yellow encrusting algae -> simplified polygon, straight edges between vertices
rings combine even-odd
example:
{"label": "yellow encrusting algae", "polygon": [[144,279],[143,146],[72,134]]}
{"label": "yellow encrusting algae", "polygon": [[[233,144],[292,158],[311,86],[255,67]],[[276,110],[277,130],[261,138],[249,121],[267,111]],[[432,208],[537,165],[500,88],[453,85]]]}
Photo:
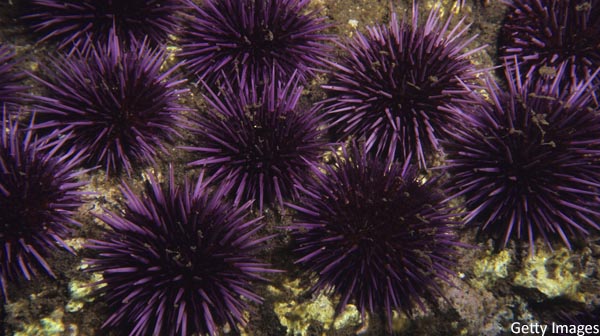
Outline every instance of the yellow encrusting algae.
{"label": "yellow encrusting algae", "polygon": [[[57,308],[48,316],[44,317],[40,319],[38,323],[27,324],[23,325],[22,330],[14,332],[14,336],[56,336],[71,335],[73,333],[65,332],[66,328],[62,320],[64,316],[64,310],[61,308]],[[72,327],[68,329],[73,330]]]}
{"label": "yellow encrusting algae", "polygon": [[482,287],[486,287],[491,284],[493,284],[496,280],[508,277],[508,266],[512,258],[509,250],[503,250],[498,253],[494,253],[491,251],[486,251],[485,255],[474,263],[473,269],[474,279],[470,280],[475,284],[479,284]]}
{"label": "yellow encrusting algae", "polygon": [[538,290],[549,298],[562,296],[578,302],[586,302],[583,294],[578,292],[580,283],[585,277],[584,273],[574,272],[576,268],[572,261],[572,252],[563,247],[553,252],[546,249],[536,250],[535,255],[531,256],[525,260],[523,266],[517,273],[514,278],[514,284],[528,288],[533,288]]}
{"label": "yellow encrusting algae", "polygon": [[[304,302],[298,302],[295,300],[274,302],[274,310],[281,324],[287,328],[287,335],[302,336],[308,335],[310,326],[313,325],[320,325],[324,331],[330,330],[332,327],[336,330],[360,325],[361,321],[360,313],[354,305],[347,305],[343,311],[337,316],[335,316],[335,308],[336,304],[333,300],[323,293],[319,293],[315,298]],[[298,297],[301,293],[306,292],[309,288],[302,288],[299,279],[283,281],[283,286],[286,292],[292,293],[294,297]],[[284,292],[272,286],[268,286],[268,290],[275,295],[281,296]]]}

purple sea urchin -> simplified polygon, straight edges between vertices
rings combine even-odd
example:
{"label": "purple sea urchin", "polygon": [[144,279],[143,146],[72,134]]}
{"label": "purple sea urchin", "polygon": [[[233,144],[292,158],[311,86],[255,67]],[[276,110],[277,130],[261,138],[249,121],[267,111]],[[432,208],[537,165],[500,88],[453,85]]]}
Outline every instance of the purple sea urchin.
{"label": "purple sea urchin", "polygon": [[449,31],[450,18],[444,22],[440,21],[438,9],[432,10],[424,26],[418,26],[418,10],[414,4],[412,22],[403,21],[399,23],[394,13],[388,26],[370,27],[366,36],[359,32],[341,48],[347,53],[336,63],[332,63],[331,81],[323,87],[331,97],[324,102],[328,121],[337,132],[340,139],[350,136],[365,137],[367,151],[374,149],[380,155],[405,158],[412,152],[421,166],[426,166],[428,153],[440,150],[439,139],[448,126],[456,122],[455,115],[441,108],[448,103],[461,103],[467,91],[461,82],[471,79],[475,70],[470,64],[469,57],[480,48],[464,53],[460,52],[476,37],[465,39],[464,35],[468,27],[462,27],[462,22]]}
{"label": "purple sea urchin", "polygon": [[107,213],[99,217],[112,229],[100,240],[92,240],[89,247],[99,254],[89,261],[91,272],[103,272],[102,286],[98,289],[113,312],[104,324],[105,328],[118,328],[131,336],[138,335],[216,335],[219,327],[227,323],[236,331],[238,324],[245,324],[244,312],[249,306],[244,299],[258,303],[262,299],[252,291],[251,281],[263,279],[257,273],[272,272],[267,265],[259,262],[253,255],[267,238],[255,238],[255,232],[263,226],[256,224],[260,218],[247,220],[251,201],[239,207],[232,207],[224,198],[233,184],[225,181],[210,194],[207,183],[201,177],[195,186],[186,181],[183,187],[175,185],[172,171],[168,185],[161,187],[152,175],[146,185],[146,196],[138,197],[127,185],[122,188],[127,203],[125,214]]}
{"label": "purple sea urchin", "polygon": [[503,61],[512,62],[516,55],[523,74],[533,66],[537,66],[538,71],[543,66],[557,68],[563,61],[568,63],[567,73],[570,74],[569,82],[585,80],[600,67],[600,0],[573,0],[569,1],[555,0],[514,0],[506,2],[510,9],[502,28],[499,52]]}
{"label": "purple sea urchin", "polygon": [[508,91],[501,90],[490,78],[487,89],[489,100],[478,96],[479,102],[465,111],[465,126],[455,130],[451,139],[444,147],[447,154],[447,164],[450,177],[450,191],[455,197],[463,195],[469,212],[465,222],[480,222],[483,230],[500,237],[503,246],[512,238],[527,238],[533,251],[535,235],[540,235],[550,245],[551,236],[559,236],[569,248],[569,237],[575,235],[586,236],[589,229],[600,229],[597,223],[599,219],[598,202],[600,182],[600,112],[592,109],[592,97],[585,82],[575,86],[571,92],[558,88],[563,76],[568,76],[567,66],[563,64],[558,70],[556,78],[551,81],[543,79],[521,81],[518,69],[507,69]]}
{"label": "purple sea urchin", "polygon": [[33,76],[46,90],[45,95],[34,97],[35,106],[42,122],[35,127],[46,129],[57,129],[64,134],[72,134],[67,144],[88,154],[87,163],[91,165],[102,165],[109,174],[124,169],[129,173],[132,169],[132,162],[141,163],[153,163],[160,150],[166,151],[164,147],[176,134],[177,114],[184,109],[178,102],[178,97],[184,90],[177,87],[184,81],[173,75],[177,65],[162,73],[160,69],[165,59],[165,50],[153,50],[144,42],[124,49],[115,36],[111,35],[108,44],[99,46],[87,44],[85,50],[78,50],[71,56],[52,59],[49,67],[43,67],[43,76]]}
{"label": "purple sea urchin", "polygon": [[350,153],[335,156],[336,164],[322,167],[323,172],[315,168],[316,182],[300,188],[304,196],[298,204],[288,205],[298,211],[292,227],[292,236],[298,244],[296,251],[300,256],[297,262],[320,277],[312,289],[316,290],[331,289],[341,296],[339,309],[353,300],[363,315],[365,311],[385,313],[391,325],[392,309],[410,312],[416,302],[423,308],[423,300],[441,294],[436,280],[448,280],[455,251],[453,247],[459,245],[453,232],[454,222],[452,214],[441,193],[437,188],[435,178],[423,183],[419,181],[416,167],[406,164],[389,164],[366,155],[353,146]]}
{"label": "purple sea urchin", "polygon": [[24,91],[25,87],[19,83],[25,74],[15,69],[17,63],[14,52],[4,45],[0,45],[0,106],[4,106],[7,104],[19,103],[18,94]]}
{"label": "purple sea urchin", "polygon": [[559,335],[571,335],[576,333],[581,334],[585,334],[584,330],[591,330],[591,333],[596,333],[595,330],[600,330],[597,324],[600,320],[600,307],[594,307],[596,308],[590,311],[572,312],[569,313],[564,311],[559,312],[548,324],[554,323],[561,326],[556,326],[558,336]]}
{"label": "purple sea urchin", "polygon": [[82,204],[82,193],[77,189],[86,183],[77,180],[81,172],[74,171],[80,160],[80,156],[71,150],[66,153],[58,155],[57,150],[65,145],[65,140],[51,141],[47,138],[41,142],[33,138],[31,130],[23,131],[18,128],[16,121],[9,120],[8,112],[4,111],[2,119],[2,131],[0,137],[0,283],[4,298],[6,299],[6,285],[8,281],[17,281],[24,278],[29,280],[41,271],[55,277],[50,265],[45,260],[58,245],[69,251],[72,251],[63,240],[70,232],[69,224],[79,225],[73,218],[74,211]]}
{"label": "purple sea urchin", "polygon": [[177,11],[187,8],[182,0],[34,0],[30,0],[30,14],[26,15],[25,19],[32,22],[34,31],[44,34],[42,41],[53,39],[58,39],[60,48],[73,44],[78,45],[83,43],[88,39],[105,42],[108,38],[111,30],[115,30],[117,35],[124,41],[135,40],[142,40],[147,37],[153,43],[163,43],[169,35],[175,34],[179,23]]}
{"label": "purple sea urchin", "polygon": [[318,108],[306,109],[299,106],[302,89],[297,79],[293,78],[286,83],[272,81],[259,85],[252,78],[248,81],[238,81],[235,85],[227,81],[225,86],[218,94],[209,90],[209,95],[205,97],[209,107],[206,114],[197,114],[193,116],[187,128],[196,136],[197,145],[184,148],[199,153],[203,156],[189,165],[205,167],[218,181],[231,178],[235,180],[235,204],[257,198],[261,212],[264,204],[276,201],[282,206],[284,200],[294,195],[294,184],[301,184],[307,175],[307,168],[319,159],[324,143],[322,139],[321,121],[317,114]]}
{"label": "purple sea urchin", "polygon": [[239,75],[244,81],[250,75],[256,78],[263,78],[271,73],[271,69],[275,68],[277,77],[286,81],[296,70],[303,81],[313,75],[316,68],[324,68],[323,60],[331,49],[324,43],[332,38],[321,31],[329,27],[324,18],[318,17],[316,12],[306,13],[306,8],[310,0],[206,0],[201,6],[189,1],[189,5],[193,8],[193,13],[181,41],[182,50],[180,56],[188,60],[186,65],[199,79],[212,84],[223,72],[230,80]]}

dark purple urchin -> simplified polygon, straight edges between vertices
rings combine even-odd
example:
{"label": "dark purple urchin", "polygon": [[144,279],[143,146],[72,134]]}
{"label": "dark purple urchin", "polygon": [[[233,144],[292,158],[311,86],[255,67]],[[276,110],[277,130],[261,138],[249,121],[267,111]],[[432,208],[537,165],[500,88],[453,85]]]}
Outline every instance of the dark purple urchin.
{"label": "dark purple urchin", "polygon": [[152,49],[145,43],[137,43],[129,48],[122,47],[115,36],[111,35],[108,44],[100,46],[86,44],[84,50],[78,50],[69,56],[58,56],[52,59],[49,66],[42,66],[42,75],[33,77],[45,88],[44,96],[34,96],[35,107],[41,121],[36,127],[42,129],[58,129],[61,133],[72,135],[67,142],[69,146],[83,151],[88,155],[87,165],[102,165],[110,175],[123,169],[130,173],[134,163],[153,163],[160,151],[166,151],[164,145],[172,140],[176,134],[177,116],[184,108],[178,104],[178,96],[187,90],[178,88],[183,82],[175,73],[177,65],[161,72],[166,53],[163,49],[158,50]]}
{"label": "dark purple urchin", "polygon": [[598,324],[600,321],[600,307],[592,307],[592,309],[586,309],[584,305],[566,301],[568,302],[562,303],[557,307],[552,305],[553,302],[543,302],[544,306],[539,307],[538,319],[542,324],[552,325],[552,334],[558,336],[581,335],[591,335],[600,333],[600,327]]}
{"label": "dark purple urchin", "polygon": [[0,135],[0,282],[2,296],[6,299],[6,282],[17,282],[24,278],[29,280],[40,272],[56,277],[46,259],[59,246],[72,252],[64,240],[70,232],[70,224],[79,225],[73,218],[74,213],[82,203],[83,192],[77,190],[86,183],[77,180],[82,171],[76,171],[76,167],[81,159],[79,155],[74,155],[73,150],[57,155],[58,148],[65,147],[65,139],[37,141],[29,130],[25,131],[19,129],[16,121],[11,121],[6,110],[2,118],[2,131]]}
{"label": "dark purple urchin", "polygon": [[569,312],[565,311],[561,311],[554,316],[552,320],[548,321],[548,324],[554,323],[562,326],[556,326],[557,330],[556,335],[568,335],[577,334],[573,331],[573,327],[580,334],[584,334],[588,332],[583,333],[581,330],[587,329],[591,334],[600,332],[599,326],[597,325],[600,320],[600,307],[596,307],[590,311]]}
{"label": "dark purple urchin", "polygon": [[283,206],[283,199],[288,199],[294,195],[294,184],[301,184],[308,174],[307,169],[311,164],[319,160],[324,143],[321,119],[317,116],[318,108],[306,109],[300,106],[299,102],[303,89],[293,77],[289,82],[283,83],[272,81],[260,85],[253,80],[237,82],[233,85],[227,81],[225,87],[218,94],[212,91],[205,98],[209,107],[205,114],[198,113],[193,115],[187,128],[196,138],[196,144],[185,149],[199,153],[201,157],[189,165],[205,167],[218,181],[231,178],[235,181],[235,203],[256,199],[261,212],[265,203],[270,204],[276,201]]}
{"label": "dark purple urchin", "polygon": [[465,218],[466,222],[476,222],[481,225],[481,229],[501,239],[503,247],[511,238],[528,239],[532,253],[535,236],[541,236],[549,245],[553,236],[560,237],[570,249],[569,237],[576,235],[587,236],[590,229],[599,229],[600,163],[600,111],[592,109],[592,97],[584,83],[574,87],[572,94],[559,88],[563,76],[568,76],[567,66],[563,64],[558,70],[556,78],[552,81],[542,79],[521,81],[518,70],[506,69],[508,90],[501,89],[490,79],[487,86],[488,100],[473,92],[480,101],[465,110],[465,125],[454,131],[451,139],[444,147],[447,154],[447,165],[450,177],[450,190],[454,197],[463,196],[469,213]]}
{"label": "dark purple urchin", "polygon": [[457,122],[455,114],[442,107],[449,103],[461,104],[464,100],[467,91],[461,82],[471,80],[475,71],[468,58],[480,48],[465,53],[461,52],[474,38],[465,39],[464,34],[469,29],[460,23],[449,32],[450,17],[446,22],[440,21],[438,9],[432,9],[425,25],[418,26],[418,9],[414,4],[412,21],[399,22],[393,13],[389,26],[368,27],[367,35],[357,32],[355,37],[340,47],[347,53],[336,63],[331,63],[332,70],[329,84],[322,87],[329,93],[329,98],[324,101],[327,118],[340,140],[349,136],[364,137],[367,151],[373,149],[380,155],[405,158],[412,152],[422,167],[426,166],[430,153],[440,150],[439,139],[450,125]]}
{"label": "dark purple urchin", "polygon": [[209,184],[200,177],[196,185],[186,182],[182,187],[175,184],[172,170],[168,185],[162,186],[151,176],[146,185],[146,194],[140,198],[127,185],[122,188],[127,204],[123,215],[108,212],[99,217],[111,228],[101,240],[91,240],[89,247],[99,255],[88,261],[90,272],[104,272],[99,289],[112,312],[104,324],[103,328],[113,328],[131,336],[138,335],[217,335],[218,328],[227,323],[234,330],[245,323],[244,311],[249,307],[247,301],[258,303],[262,300],[253,290],[251,282],[262,279],[260,272],[273,272],[268,265],[260,262],[253,256],[267,238],[256,238],[255,234],[263,225],[256,225],[260,218],[249,220],[250,201],[238,207],[233,206],[225,200],[228,190],[233,187],[232,182],[223,182],[209,193]]}
{"label": "dark purple urchin", "polygon": [[335,164],[312,168],[317,177],[315,182],[300,188],[304,197],[297,203],[288,205],[297,211],[292,228],[292,234],[297,246],[296,251],[300,257],[296,262],[319,277],[312,290],[330,289],[341,296],[338,311],[353,300],[363,315],[365,311],[384,312],[391,326],[392,310],[410,313],[416,303],[422,308],[425,301],[442,294],[436,280],[448,281],[452,273],[449,268],[454,264],[455,246],[460,245],[454,233],[455,222],[454,217],[437,185],[436,178],[423,182],[418,175],[416,167],[409,164],[402,165],[398,163],[389,164],[367,155],[353,147],[348,154],[344,148],[341,155],[334,155]]}
{"label": "dark purple urchin", "polygon": [[321,32],[331,26],[325,22],[325,18],[318,17],[316,12],[307,12],[307,6],[310,0],[206,0],[201,6],[189,1],[193,11],[181,40],[181,49],[180,56],[186,59],[188,69],[202,80],[212,85],[215,80],[224,73],[230,80],[238,75],[244,80],[250,75],[260,78],[268,76],[274,66],[277,77],[286,80],[296,71],[301,79],[305,80],[313,76],[316,69],[324,68],[323,60],[331,49],[324,43],[332,38]]}
{"label": "dark purple urchin", "polygon": [[12,104],[19,103],[20,99],[19,94],[23,92],[26,88],[26,87],[19,83],[25,76],[25,74],[17,69],[16,68],[18,62],[15,57],[15,53],[7,47],[3,45],[0,45],[0,107],[6,104]]}
{"label": "dark purple urchin", "polygon": [[187,8],[183,0],[30,0],[27,10],[30,14],[26,15],[24,19],[31,22],[34,30],[43,34],[42,41],[53,39],[58,40],[60,48],[73,44],[78,45],[84,43],[88,37],[97,41],[106,41],[112,29],[115,29],[118,36],[125,41],[132,39],[141,40],[147,37],[153,43],[164,43],[170,34],[175,34],[179,23],[178,12]]}
{"label": "dark purple urchin", "polygon": [[536,65],[539,71],[542,66],[556,68],[563,62],[567,62],[569,76],[564,77],[570,82],[587,79],[593,72],[600,67],[600,0],[514,0],[505,2],[510,8],[502,27],[499,50],[501,58],[505,61],[512,62],[516,56],[523,74]]}

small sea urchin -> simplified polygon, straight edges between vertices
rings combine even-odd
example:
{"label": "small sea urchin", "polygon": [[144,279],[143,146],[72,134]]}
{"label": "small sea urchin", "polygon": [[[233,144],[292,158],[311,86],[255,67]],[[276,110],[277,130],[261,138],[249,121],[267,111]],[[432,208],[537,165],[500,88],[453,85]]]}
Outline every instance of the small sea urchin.
{"label": "small sea urchin", "polygon": [[297,211],[292,228],[292,235],[298,247],[296,251],[300,256],[297,262],[319,277],[313,290],[330,289],[341,296],[339,309],[353,300],[363,315],[367,311],[385,314],[391,325],[392,309],[410,313],[415,303],[423,306],[423,299],[430,299],[436,295],[441,295],[437,280],[448,280],[451,273],[449,267],[453,265],[454,247],[459,245],[453,232],[455,224],[452,214],[442,194],[436,186],[436,178],[420,183],[416,167],[406,164],[389,164],[369,157],[354,146],[350,152],[335,156],[336,164],[314,169],[317,181],[300,188],[304,196],[297,204],[288,204]]}
{"label": "small sea urchin", "polygon": [[34,97],[35,108],[41,121],[36,127],[42,129],[57,129],[64,134],[71,134],[67,144],[88,154],[87,165],[103,165],[109,175],[124,169],[129,173],[133,169],[132,163],[152,163],[160,150],[166,151],[164,144],[176,137],[177,114],[184,109],[178,102],[178,96],[186,90],[178,88],[184,82],[174,74],[177,65],[162,72],[161,67],[165,59],[165,50],[153,50],[145,43],[135,43],[130,47],[122,47],[115,35],[111,34],[108,43],[98,46],[90,44],[66,58],[61,56],[53,59],[48,67],[42,65],[43,75],[34,77],[46,90],[43,96]]}
{"label": "small sea urchin", "polygon": [[385,156],[406,158],[412,152],[421,166],[425,166],[432,151],[440,151],[439,139],[449,126],[456,122],[455,115],[443,107],[449,103],[461,103],[467,91],[462,83],[472,78],[475,71],[468,58],[480,48],[461,53],[475,37],[469,39],[463,38],[468,27],[462,27],[462,22],[449,31],[450,18],[444,22],[440,21],[439,10],[433,8],[424,26],[418,26],[418,9],[414,4],[412,22],[399,22],[393,13],[389,26],[367,27],[367,35],[357,32],[354,38],[341,47],[347,53],[336,63],[331,63],[331,81],[324,87],[330,98],[324,101],[327,118],[341,140],[349,136],[364,137],[367,150],[375,149],[377,153]]}
{"label": "small sea urchin", "polygon": [[98,253],[97,257],[88,261],[92,272],[103,272],[102,286],[98,289],[113,312],[104,324],[104,328],[117,328],[130,336],[147,335],[217,335],[218,328],[226,323],[235,330],[247,320],[243,312],[249,307],[245,300],[260,302],[261,298],[253,292],[251,281],[262,279],[258,273],[271,271],[268,265],[259,262],[253,255],[267,238],[256,238],[254,233],[263,226],[257,224],[259,218],[251,220],[247,219],[252,202],[236,207],[224,200],[232,182],[224,182],[210,193],[208,183],[200,178],[195,186],[186,181],[183,187],[176,185],[172,172],[167,186],[161,186],[152,175],[146,185],[146,194],[141,198],[128,187],[124,185],[123,192],[127,203],[124,215],[109,212],[99,217],[112,229],[100,240],[91,240],[89,247]]}
{"label": "small sea urchin", "polygon": [[577,81],[585,80],[600,67],[600,0],[511,0],[506,2],[510,9],[502,28],[499,52],[504,61],[511,62],[516,56],[523,74],[535,65],[537,71],[549,67],[556,69],[562,62],[567,62],[568,66],[567,72],[570,76],[564,78],[573,83]]}
{"label": "small sea urchin", "polygon": [[481,223],[481,229],[501,239],[503,247],[510,238],[527,239],[533,251],[535,235],[540,235],[550,245],[551,236],[560,237],[569,248],[569,237],[576,235],[586,236],[590,229],[600,229],[598,204],[600,181],[600,112],[592,109],[592,97],[585,82],[575,86],[572,91],[561,90],[559,85],[563,76],[568,76],[567,65],[558,67],[557,77],[551,81],[543,79],[521,81],[518,69],[507,69],[508,91],[503,91],[490,78],[487,89],[489,100],[478,96],[479,102],[465,111],[465,126],[454,131],[451,140],[444,146],[450,178],[450,192],[456,196],[463,195],[469,212],[465,221]]}
{"label": "small sea urchin", "polygon": [[2,118],[0,143],[0,284],[5,300],[7,281],[17,281],[24,278],[29,280],[41,271],[55,277],[50,265],[45,260],[58,245],[69,251],[72,251],[64,241],[70,232],[70,224],[79,225],[72,217],[78,207],[83,204],[82,197],[84,193],[77,190],[86,182],[79,182],[78,177],[82,172],[75,169],[81,159],[79,154],[74,154],[72,150],[59,155],[56,151],[65,144],[65,140],[51,141],[47,138],[43,141],[34,140],[31,130],[25,131],[19,129],[16,121],[10,121],[6,110]]}
{"label": "small sea urchin", "polygon": [[58,40],[60,48],[70,45],[80,45],[88,39],[105,42],[108,38],[111,30],[115,30],[117,35],[124,41],[147,39],[153,43],[164,43],[168,36],[175,33],[179,23],[177,12],[186,8],[183,0],[32,0],[31,0],[27,10],[31,13],[25,16],[25,20],[32,22],[33,29],[37,32],[44,34],[42,41],[53,39]]}
{"label": "small sea urchin", "polygon": [[231,84],[227,81],[225,86],[218,94],[211,91],[205,98],[209,106],[206,114],[197,114],[193,116],[187,128],[196,138],[196,145],[184,148],[202,155],[200,159],[193,161],[190,165],[203,167],[217,179],[221,180],[231,178],[236,181],[235,204],[257,198],[261,212],[264,203],[269,204],[276,201],[283,206],[283,200],[294,196],[294,184],[301,184],[307,175],[307,168],[319,159],[323,146],[321,121],[317,114],[318,108],[306,109],[301,107],[299,103],[302,91],[297,79],[292,78],[288,83],[272,81],[259,85],[252,79]]}
{"label": "small sea urchin", "polygon": [[261,79],[271,74],[271,70],[275,67],[277,77],[286,81],[296,70],[303,81],[313,75],[316,68],[324,68],[323,60],[327,55],[330,48],[324,43],[331,38],[321,32],[329,27],[324,18],[318,17],[316,12],[306,12],[306,8],[310,0],[206,0],[201,6],[189,1],[189,5],[194,9],[181,41],[182,50],[180,56],[188,60],[186,65],[199,79],[211,84],[223,73],[230,79],[238,76],[245,80],[248,74]]}

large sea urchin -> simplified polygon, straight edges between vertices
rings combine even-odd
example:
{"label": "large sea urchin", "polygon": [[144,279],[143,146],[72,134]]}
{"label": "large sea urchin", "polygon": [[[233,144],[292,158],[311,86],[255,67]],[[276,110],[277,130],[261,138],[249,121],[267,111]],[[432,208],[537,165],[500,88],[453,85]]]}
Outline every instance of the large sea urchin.
{"label": "large sea urchin", "polygon": [[370,27],[366,36],[358,31],[354,38],[341,47],[347,53],[336,63],[332,63],[331,81],[323,87],[331,97],[324,102],[328,119],[340,139],[350,136],[366,137],[366,150],[375,149],[378,154],[405,158],[410,153],[416,154],[419,164],[424,167],[432,150],[439,150],[439,138],[450,124],[455,123],[455,115],[442,107],[449,103],[461,103],[467,91],[461,82],[471,79],[475,70],[470,64],[469,57],[480,48],[464,53],[460,52],[476,37],[465,39],[464,35],[469,27],[462,27],[462,22],[449,31],[450,18],[442,23],[437,9],[432,10],[424,26],[418,26],[418,9],[414,4],[412,22],[399,22],[393,13],[389,26]]}
{"label": "large sea urchin", "polygon": [[322,167],[322,171],[313,169],[317,177],[316,182],[300,188],[305,196],[296,204],[288,204],[297,211],[292,228],[292,235],[298,246],[296,251],[300,256],[297,262],[319,277],[313,290],[330,289],[341,296],[339,308],[343,308],[349,301],[354,301],[363,315],[367,310],[371,312],[384,312],[391,324],[392,310],[411,311],[415,302],[423,308],[423,301],[441,293],[436,280],[448,280],[455,251],[453,247],[459,245],[453,232],[454,223],[451,211],[437,187],[435,178],[423,183],[419,180],[416,167],[408,164],[389,164],[367,156],[354,147],[349,152],[335,157],[336,164]]}
{"label": "large sea urchin", "polygon": [[69,224],[79,225],[73,218],[73,214],[82,203],[82,193],[77,189],[86,183],[78,181],[78,176],[83,172],[74,170],[80,161],[80,155],[71,151],[58,155],[57,150],[65,145],[65,140],[51,141],[49,137],[44,141],[34,140],[31,130],[23,131],[18,128],[16,121],[10,121],[6,110],[2,118],[0,141],[0,284],[5,299],[7,281],[17,281],[23,278],[29,280],[41,271],[55,277],[50,265],[45,260],[58,245],[69,251],[72,251],[64,241],[70,232]]}
{"label": "large sea urchin", "polygon": [[45,96],[34,97],[36,109],[42,121],[35,127],[47,129],[59,129],[61,133],[72,135],[68,141],[68,145],[83,151],[89,155],[87,163],[93,166],[101,164],[109,174],[125,169],[129,173],[132,169],[132,162],[141,163],[153,162],[161,149],[165,151],[164,144],[170,141],[176,134],[177,114],[184,109],[178,102],[178,96],[186,90],[177,88],[183,81],[173,74],[177,65],[162,73],[161,68],[165,59],[165,50],[153,50],[145,43],[137,43],[130,47],[123,48],[113,33],[107,44],[99,46],[87,44],[85,48],[67,57],[57,57],[51,60],[49,67],[43,66],[43,75],[33,77],[46,89]]}
{"label": "large sea urchin", "polygon": [[90,270],[103,272],[102,286],[98,289],[113,312],[104,324],[105,328],[118,328],[131,336],[142,335],[216,335],[219,327],[227,324],[236,331],[238,324],[245,324],[244,311],[249,307],[244,299],[258,303],[262,299],[252,291],[251,281],[263,279],[257,273],[271,271],[268,265],[258,262],[253,255],[267,238],[255,238],[254,233],[262,227],[256,223],[259,219],[247,220],[251,202],[235,208],[224,199],[232,186],[230,182],[223,183],[210,193],[206,182],[201,177],[195,186],[187,181],[182,187],[175,185],[172,171],[167,186],[161,186],[152,175],[147,183],[145,196],[139,197],[128,187],[124,185],[123,192],[127,202],[124,216],[108,212],[99,217],[112,229],[100,240],[91,240],[89,247],[99,253],[96,258],[89,260]]}
{"label": "large sea urchin", "polygon": [[248,74],[261,79],[271,74],[271,69],[275,68],[277,77],[286,81],[296,70],[302,80],[314,75],[315,68],[324,68],[323,62],[330,49],[324,42],[331,38],[321,32],[330,26],[314,12],[305,13],[309,0],[206,0],[201,6],[189,1],[194,10],[181,41],[182,50],[180,56],[188,60],[187,67],[203,81],[212,84],[222,72],[231,79],[238,75],[244,80]]}
{"label": "large sea urchin", "polygon": [[600,67],[600,0],[511,0],[506,2],[510,10],[503,24],[499,52],[503,60],[511,62],[516,56],[523,73],[527,72],[532,66],[537,66],[536,70],[544,69],[542,66],[556,68],[563,62],[567,62],[568,66],[567,72],[571,75],[564,78],[571,82],[585,80]]}
{"label": "large sea urchin", "polygon": [[32,22],[34,31],[44,34],[42,41],[53,39],[59,40],[59,47],[82,44],[89,38],[93,40],[105,42],[108,38],[111,30],[115,30],[118,36],[124,41],[149,39],[152,43],[163,43],[169,35],[175,34],[179,21],[177,12],[186,8],[183,0],[46,0],[29,0],[28,11],[31,13],[25,16],[25,20]]}
{"label": "large sea urchin", "polygon": [[288,83],[272,81],[259,85],[252,79],[231,84],[227,81],[225,86],[218,94],[211,91],[205,98],[209,106],[207,113],[193,115],[188,128],[196,137],[197,145],[184,148],[199,153],[203,156],[189,165],[205,167],[215,178],[221,180],[231,178],[235,180],[235,204],[257,198],[260,211],[264,204],[277,201],[283,206],[283,200],[294,196],[294,184],[301,184],[308,174],[307,169],[310,165],[318,160],[323,146],[321,121],[317,114],[318,108],[306,109],[298,105],[303,89],[293,77]]}
{"label": "large sea urchin", "polygon": [[592,97],[585,83],[579,83],[570,93],[559,88],[563,76],[568,76],[567,65],[559,66],[556,79],[551,81],[543,79],[521,81],[518,69],[507,69],[508,91],[503,91],[490,79],[487,86],[489,101],[480,96],[478,102],[465,111],[465,126],[454,131],[451,140],[444,147],[447,154],[447,164],[450,176],[450,189],[454,196],[464,195],[466,205],[469,211],[465,222],[480,222],[482,229],[501,239],[503,247],[511,238],[527,239],[533,251],[535,235],[540,235],[550,245],[551,236],[559,236],[569,248],[569,237],[576,234],[586,236],[589,229],[599,229],[600,214],[598,201],[600,184],[600,111],[592,109]]}

